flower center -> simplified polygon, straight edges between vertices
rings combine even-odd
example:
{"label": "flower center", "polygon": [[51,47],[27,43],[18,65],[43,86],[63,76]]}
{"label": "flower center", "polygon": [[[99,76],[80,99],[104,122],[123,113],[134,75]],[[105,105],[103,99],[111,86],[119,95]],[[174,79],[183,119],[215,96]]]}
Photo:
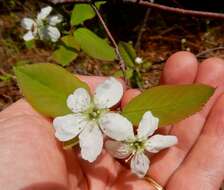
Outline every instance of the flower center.
{"label": "flower center", "polygon": [[137,140],[135,141],[130,143],[130,145],[131,149],[137,151],[137,152],[142,151],[144,151],[144,142],[139,140]]}
{"label": "flower center", "polygon": [[95,108],[93,108],[92,111],[90,111],[88,115],[91,120],[94,119],[98,119],[101,113],[101,111]]}

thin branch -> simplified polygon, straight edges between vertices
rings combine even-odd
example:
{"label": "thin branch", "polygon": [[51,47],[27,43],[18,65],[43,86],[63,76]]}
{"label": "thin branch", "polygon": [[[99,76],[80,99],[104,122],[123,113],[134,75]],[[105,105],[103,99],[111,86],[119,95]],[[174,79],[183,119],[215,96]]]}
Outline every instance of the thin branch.
{"label": "thin branch", "polygon": [[117,44],[111,33],[106,24],[100,13],[94,3],[92,3],[90,4],[92,8],[93,8],[101,23],[107,35],[115,49],[116,54],[119,61],[120,67],[123,73],[123,75],[125,79],[126,84],[128,85],[128,81],[126,77],[126,72],[125,74],[126,68],[125,63],[121,55]]}
{"label": "thin branch", "polygon": [[149,7],[146,11],[142,24],[139,31],[135,46],[135,49],[139,50],[141,45],[142,36],[145,31],[145,30],[148,20],[151,10]]}
{"label": "thin branch", "polygon": [[[200,17],[204,18],[217,19],[224,19],[224,14],[222,13],[211,12],[201,11],[192,10],[180,8],[171,7],[155,3],[152,3],[146,0],[139,0],[141,1],[135,0],[123,0],[124,3],[133,3],[137,4],[154,9],[161,10],[161,11],[170,12],[175,14],[179,14],[189,16]],[[49,0],[52,2],[56,4],[59,3],[89,3],[89,1],[87,0]]]}
{"label": "thin branch", "polygon": [[[176,8],[163,5],[155,3],[153,3],[143,0],[139,0],[141,1],[137,4],[151,8],[156,9],[163,11],[170,12],[172,13],[185,15],[189,16],[202,17],[207,18],[220,19],[224,19],[224,14],[222,13],[209,12],[203,11],[190,10],[181,8]],[[129,2],[129,0],[126,0],[124,1]]]}
{"label": "thin branch", "polygon": [[220,50],[224,50],[224,47],[223,46],[219,46],[221,47],[212,48],[201,52],[196,55],[196,57],[200,58],[201,57],[204,55],[205,55],[212,52]]}

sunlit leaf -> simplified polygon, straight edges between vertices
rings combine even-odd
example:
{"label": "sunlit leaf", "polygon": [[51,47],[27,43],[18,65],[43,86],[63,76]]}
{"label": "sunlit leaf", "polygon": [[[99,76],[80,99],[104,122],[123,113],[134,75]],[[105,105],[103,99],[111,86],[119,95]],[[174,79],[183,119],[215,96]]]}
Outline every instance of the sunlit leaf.
{"label": "sunlit leaf", "polygon": [[54,60],[58,63],[63,66],[69,65],[72,61],[76,59],[78,55],[77,50],[80,50],[80,47],[78,43],[74,38],[74,36],[68,35],[61,38],[61,42],[59,48],[53,52],[52,56]]}
{"label": "sunlit leaf", "polygon": [[155,87],[147,90],[132,100],[124,107],[123,111],[123,115],[125,116],[135,124],[137,125],[145,112],[148,111],[152,111],[153,114],[160,119],[160,126],[172,124],[177,122],[199,111],[212,95],[215,90],[211,87],[200,84],[193,85],[167,85]]}
{"label": "sunlit leaf", "polygon": [[[71,25],[78,25],[83,23],[84,21],[94,18],[96,15],[94,11],[90,5],[86,4],[75,4],[73,10],[72,9],[71,21],[70,19]],[[100,1],[96,3],[97,8],[100,8],[101,5],[105,3],[105,1]]]}
{"label": "sunlit leaf", "polygon": [[67,107],[66,102],[68,95],[72,93],[75,89],[80,87],[88,89],[87,84],[83,83],[76,77],[64,69],[60,67],[53,64],[43,63],[41,64],[35,64],[15,67],[14,69],[20,89],[27,100],[36,110],[46,116],[50,117],[54,117],[67,114],[71,112]]}
{"label": "sunlit leaf", "polygon": [[[127,79],[131,79],[132,78],[134,73],[132,72],[134,72],[132,68],[127,68],[125,72],[125,75]],[[117,70],[114,74],[115,77],[124,77],[124,75],[122,71],[120,69],[118,72]]]}
{"label": "sunlit leaf", "polygon": [[78,42],[75,40],[74,36],[70,35],[65,35],[67,36],[63,36],[61,39],[61,45],[68,46],[66,47],[73,48],[79,51],[80,50],[80,46]]}
{"label": "sunlit leaf", "polygon": [[115,60],[116,56],[114,49],[107,43],[107,41],[97,36],[96,34],[89,30],[85,28],[78,28],[74,33],[75,38],[78,42],[80,45],[82,50],[90,56],[94,58],[107,61],[111,61]]}
{"label": "sunlit leaf", "polygon": [[65,66],[69,65],[72,61],[76,59],[78,55],[76,52],[72,51],[67,48],[63,46],[60,46],[59,49],[58,49],[52,53],[54,54],[52,55],[54,60],[60,64],[60,65]]}
{"label": "sunlit leaf", "polygon": [[25,41],[25,44],[28,49],[35,48],[36,47],[35,40],[28,40],[30,41]]}
{"label": "sunlit leaf", "polygon": [[71,21],[71,25],[77,25],[81,24],[86,20],[93,18],[95,16],[95,12],[94,11],[91,7],[90,5],[86,4],[76,4],[74,7],[73,12],[72,10]]}
{"label": "sunlit leaf", "polygon": [[134,67],[135,63],[136,53],[131,43],[124,42],[120,41],[118,46],[122,57],[123,58],[126,65],[130,67]]}

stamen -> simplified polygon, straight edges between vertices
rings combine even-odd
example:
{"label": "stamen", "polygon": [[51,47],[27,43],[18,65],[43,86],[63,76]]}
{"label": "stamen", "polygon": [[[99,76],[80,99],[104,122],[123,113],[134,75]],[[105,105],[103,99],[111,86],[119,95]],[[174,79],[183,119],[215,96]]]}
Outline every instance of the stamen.
{"label": "stamen", "polygon": [[126,163],[133,157],[135,153],[133,151],[130,156],[126,159],[125,160]]}

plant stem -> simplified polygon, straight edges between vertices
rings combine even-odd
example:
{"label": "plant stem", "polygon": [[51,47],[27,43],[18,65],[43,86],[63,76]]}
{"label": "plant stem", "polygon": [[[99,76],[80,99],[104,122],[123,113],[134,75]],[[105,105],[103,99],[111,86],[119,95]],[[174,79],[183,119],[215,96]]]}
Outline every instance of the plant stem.
{"label": "plant stem", "polygon": [[92,3],[92,0],[90,0],[90,4],[92,8],[93,8],[101,23],[107,35],[115,49],[116,54],[119,61],[120,67],[123,73],[124,79],[127,86],[129,83],[126,77],[126,68],[125,63],[121,55],[117,44],[111,33],[106,24],[104,20],[94,3]]}

